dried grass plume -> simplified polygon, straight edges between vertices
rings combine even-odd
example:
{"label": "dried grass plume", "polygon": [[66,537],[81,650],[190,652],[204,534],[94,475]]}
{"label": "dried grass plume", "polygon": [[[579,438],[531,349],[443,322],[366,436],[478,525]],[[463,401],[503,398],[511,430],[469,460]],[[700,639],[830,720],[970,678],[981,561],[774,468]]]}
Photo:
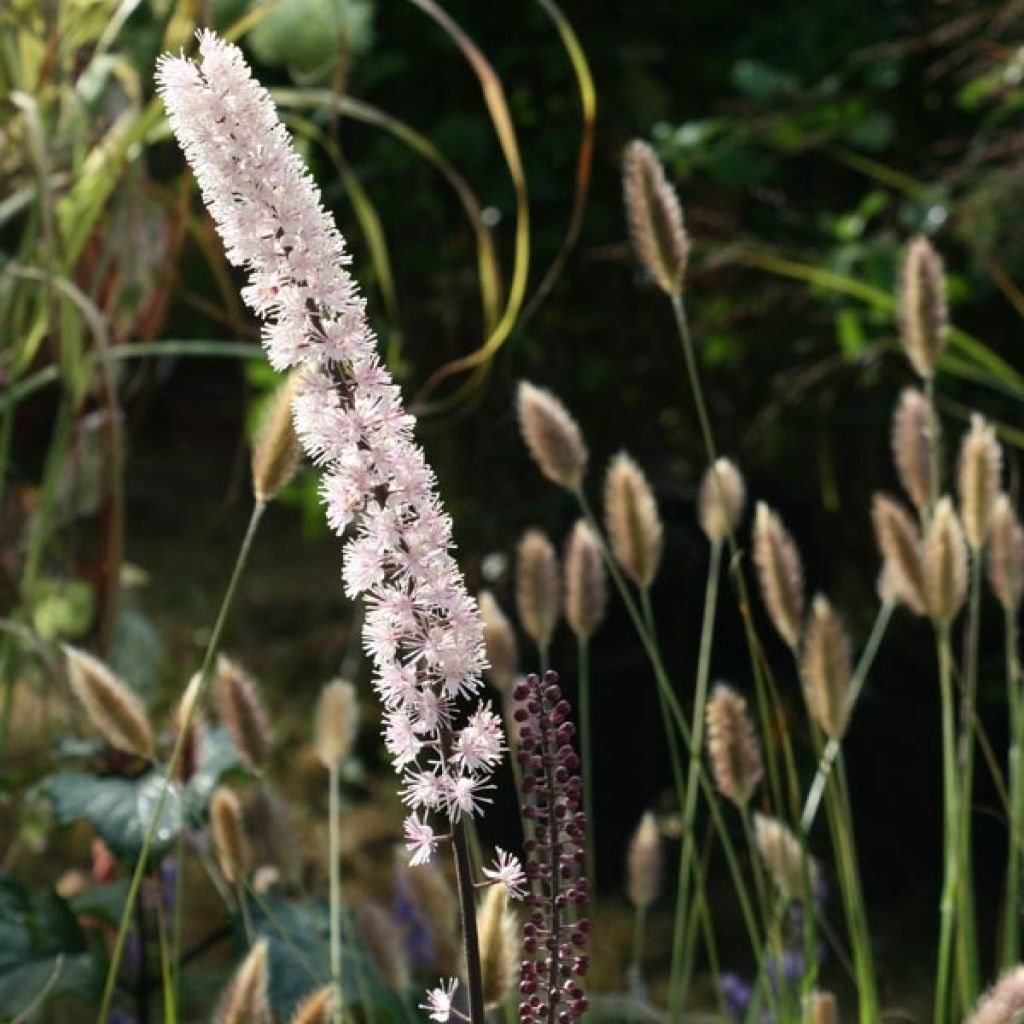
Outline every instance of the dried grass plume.
{"label": "dried grass plume", "polygon": [[279,387],[269,400],[259,429],[253,444],[251,463],[254,495],[259,502],[271,502],[293,478],[297,470],[303,451],[293,425],[292,412],[292,399],[296,390],[297,377],[294,373]]}
{"label": "dried grass plume", "polygon": [[987,552],[987,571],[990,584],[995,595],[1006,612],[1014,614],[1019,610],[1024,596],[1024,531],[1007,494],[1001,494],[997,499],[993,513]]}
{"label": "dried grass plume", "polygon": [[1024,1024],[1024,966],[1017,966],[1005,972],[991,989],[981,997],[966,1024]]}
{"label": "dried grass plume", "polygon": [[942,260],[926,237],[918,234],[909,245],[904,259],[899,300],[901,319],[901,338],[907,357],[920,377],[927,380],[934,377],[939,358],[947,340],[947,304]]}
{"label": "dried grass plume", "polygon": [[681,296],[689,253],[689,239],[684,226],[683,215],[677,194],[666,178],[663,168],[651,145],[636,139],[625,148],[623,168],[623,190],[630,235],[638,260],[659,286],[669,296],[675,298]]}
{"label": "dried grass plume", "polygon": [[223,723],[228,730],[239,752],[249,765],[257,771],[262,770],[269,760],[273,750],[272,737],[266,713],[260,698],[256,682],[240,665],[224,655],[220,655],[216,662],[215,692],[218,712]]}
{"label": "dried grass plume", "polygon": [[968,580],[968,552],[964,534],[949,497],[945,496],[937,503],[925,542],[925,578],[928,613],[935,622],[948,626],[956,618],[966,599]]}
{"label": "dried grass plume", "polygon": [[930,404],[922,392],[914,388],[907,388],[902,391],[894,414],[891,440],[894,462],[902,486],[919,512],[926,510],[931,502],[932,474],[930,456],[932,435],[934,428]]}
{"label": "dried grass plume", "polygon": [[517,959],[519,951],[517,928],[515,917],[508,905],[508,891],[504,885],[496,884],[488,887],[477,916],[482,989],[486,1010],[495,1009],[504,1003],[512,991],[516,976]]}
{"label": "dried grass plume", "polygon": [[971,425],[963,441],[960,454],[958,479],[961,517],[965,536],[973,551],[978,552],[986,542],[999,490],[1002,461],[1002,450],[993,427],[980,414],[974,413],[971,417]]}
{"label": "dried grass plume", "polygon": [[215,1024],[270,1024],[271,1016],[268,1000],[268,944],[264,938],[255,943],[235,974],[221,998],[215,1018]]}
{"label": "dried grass plume", "polygon": [[313,992],[300,1003],[290,1020],[290,1024],[331,1024],[333,989],[329,984]]}
{"label": "dried grass plume", "polygon": [[337,679],[327,684],[321,691],[314,718],[314,752],[325,767],[343,762],[350,756],[358,732],[359,716],[359,705],[356,689],[350,681]]}
{"label": "dried grass plume", "polygon": [[587,640],[594,634],[604,618],[607,602],[607,589],[604,563],[599,543],[592,530],[585,520],[580,519],[575,524],[567,544],[564,564],[565,586],[565,617],[571,628],[579,639]]}
{"label": "dried grass plume", "polygon": [[99,659],[84,651],[71,646],[64,646],[70,688],[84,708],[93,725],[112,747],[151,760],[154,753],[153,731],[146,711],[138,696]]}
{"label": "dried grass plume", "polygon": [[564,405],[555,395],[526,381],[521,381],[518,390],[518,414],[521,433],[531,455],[545,477],[570,491],[577,491],[582,484],[587,467],[588,453],[581,430]]}
{"label": "dried grass plume", "polygon": [[558,562],[554,547],[541,531],[531,528],[523,534],[518,547],[516,565],[516,594],[518,614],[523,629],[540,648],[548,648],[560,614],[561,599]]}
{"label": "dried grass plume", "polygon": [[661,838],[656,819],[652,812],[646,811],[630,841],[627,858],[627,893],[630,901],[635,908],[641,909],[649,907],[656,900],[661,888],[663,872],[663,852]]}
{"label": "dried grass plume", "polygon": [[805,605],[802,562],[796,544],[776,513],[760,501],[756,506],[754,529],[754,556],[763,600],[775,628],[790,647],[795,650],[799,642]]}
{"label": "dried grass plume", "polygon": [[654,494],[643,472],[635,461],[626,452],[619,452],[610,462],[605,481],[604,498],[605,519],[613,555],[626,573],[641,588],[650,586],[658,572],[663,548],[663,527]]}
{"label": "dried grass plume", "polygon": [[[804,861],[805,853],[800,842],[790,828],[778,819],[754,813],[755,843],[759,854],[780,894],[787,899],[800,899],[804,890]],[[817,865],[809,857],[807,867],[812,890],[816,883]]]}
{"label": "dried grass plume", "polygon": [[840,1020],[837,999],[833,993],[817,990],[807,994],[804,998],[804,1024],[840,1024]]}
{"label": "dried grass plume", "polygon": [[882,582],[888,592],[916,614],[927,615],[927,600],[925,578],[923,545],[918,526],[900,503],[882,493],[875,493],[872,503],[872,519],[877,543],[884,561]]}
{"label": "dried grass plume", "polygon": [[724,684],[716,684],[708,702],[706,712],[709,756],[715,785],[720,793],[741,809],[746,805],[765,773],[760,745],[748,713],[746,700],[732,688]]}
{"label": "dried grass plume", "polygon": [[483,637],[488,664],[484,674],[494,687],[501,692],[506,691],[518,674],[519,668],[518,646],[514,630],[510,621],[491,592],[484,589],[478,596],[478,603],[484,627]]}
{"label": "dried grass plume", "polygon": [[251,848],[245,829],[241,804],[233,791],[224,786],[220,786],[214,791],[210,805],[210,831],[218,862],[225,877],[229,883],[236,884],[247,874],[251,861]]}
{"label": "dried grass plume", "polygon": [[841,739],[847,728],[850,713],[849,696],[852,671],[849,642],[844,627],[828,601],[823,595],[817,595],[814,599],[804,634],[801,659],[801,669],[805,698],[813,719],[826,735],[834,739]]}
{"label": "dried grass plume", "polygon": [[726,539],[730,533],[735,531],[742,517],[746,496],[745,482],[738,468],[729,460],[723,457],[716,460],[713,466],[706,470],[699,485],[697,501],[698,523],[711,543],[719,543]]}

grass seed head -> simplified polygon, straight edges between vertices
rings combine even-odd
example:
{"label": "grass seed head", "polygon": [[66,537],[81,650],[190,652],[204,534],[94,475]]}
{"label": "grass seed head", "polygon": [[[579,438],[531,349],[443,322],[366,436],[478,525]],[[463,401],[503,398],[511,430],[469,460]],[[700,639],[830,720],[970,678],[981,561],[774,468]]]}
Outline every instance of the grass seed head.
{"label": "grass seed head", "polygon": [[805,698],[813,719],[827,736],[834,739],[841,739],[847,728],[850,708],[848,703],[852,671],[849,641],[844,626],[824,595],[817,595],[814,599],[803,637],[801,660],[801,669]]}
{"label": "grass seed head", "polygon": [[816,990],[807,994],[804,998],[804,1018],[805,1024],[839,1024],[840,1020],[837,999],[834,993]]}
{"label": "grass seed head", "polygon": [[999,494],[1002,462],[1002,450],[993,427],[978,413],[971,415],[971,426],[964,438],[960,454],[958,479],[961,517],[966,538],[972,550],[977,553],[984,545],[988,537],[995,505]]}
{"label": "grass seed head", "polygon": [[795,650],[799,642],[805,606],[802,562],[796,544],[776,513],[760,501],[756,506],[754,529],[754,556],[763,600],[775,628],[790,647]]}
{"label": "grass seed head", "polygon": [[477,915],[481,977],[485,1009],[493,1009],[502,1005],[511,993],[514,986],[519,949],[516,919],[508,904],[508,891],[503,884],[495,884],[488,887]]}
{"label": "grass seed head", "polygon": [[700,482],[697,501],[698,521],[703,532],[712,543],[722,542],[737,527],[742,517],[746,496],[745,482],[738,468],[729,460],[723,457],[716,460],[713,466],[706,470]]}
{"label": "grass seed head", "polygon": [[719,792],[738,807],[744,807],[763,777],[764,769],[761,749],[743,697],[726,684],[716,684],[708,702],[706,712],[709,756],[715,785]]}
{"label": "grass seed head", "polygon": [[926,237],[919,235],[912,240],[907,249],[903,266],[899,302],[901,318],[901,338],[907,357],[920,377],[926,380],[934,377],[940,355],[946,343],[948,330],[946,293],[942,260]]}
{"label": "grass seed head", "polygon": [[918,526],[900,503],[882,493],[875,493],[872,503],[872,518],[877,544],[883,558],[883,578],[884,593],[895,595],[898,600],[918,616],[927,614],[928,601],[926,591],[923,544]]}
{"label": "grass seed head", "polygon": [[682,293],[690,247],[678,196],[666,177],[663,167],[651,145],[636,139],[626,147],[623,165],[623,190],[630,235],[637,259],[662,290],[670,297],[679,297]]}
{"label": "grass seed head", "polygon": [[329,985],[321,988],[308,995],[299,1005],[290,1020],[290,1024],[330,1024],[332,1017],[333,988]]}
{"label": "grass seed head", "polygon": [[259,695],[255,680],[235,662],[221,654],[217,659],[215,684],[218,710],[221,719],[231,736],[240,754],[253,769],[260,771],[265,767],[271,756],[273,747],[271,734],[266,713]]}
{"label": "grass seed head", "polygon": [[565,615],[570,626],[578,638],[585,641],[592,636],[603,620],[606,611],[607,599],[606,574],[600,546],[592,530],[585,520],[579,519],[571,532],[566,549],[564,566],[565,580]]}
{"label": "grass seed head", "polygon": [[1024,966],[1017,966],[1005,972],[991,989],[981,997],[966,1024],[1024,1024]]}
{"label": "grass seed head", "polygon": [[294,429],[292,415],[292,401],[298,376],[292,374],[276,391],[269,400],[253,444],[251,463],[254,495],[259,502],[271,502],[294,477],[303,453],[301,445]]}
{"label": "grass seed head", "polygon": [[488,665],[485,675],[493,686],[502,693],[506,691],[519,673],[519,658],[517,640],[511,623],[490,591],[484,590],[477,596],[484,627],[483,636]]}
{"label": "grass seed head", "polygon": [[653,492],[643,472],[634,460],[625,452],[619,452],[611,461],[606,475],[604,501],[605,518],[613,555],[626,573],[639,587],[650,587],[658,571],[663,549],[663,526]]}
{"label": "grass seed head", "polygon": [[326,767],[343,762],[350,756],[358,733],[359,717],[359,705],[356,689],[350,681],[337,679],[327,684],[321,692],[314,719],[314,749],[317,757]]}
{"label": "grass seed head", "polygon": [[928,509],[931,493],[931,447],[934,428],[931,408],[925,395],[918,389],[906,387],[901,394],[894,414],[891,440],[894,463],[902,486],[920,513]]}
{"label": "grass seed head", "polygon": [[662,843],[656,819],[652,812],[646,811],[631,838],[627,856],[627,894],[634,907],[640,909],[650,907],[657,898],[661,889],[664,865]]}
{"label": "grass seed head", "polygon": [[928,613],[935,622],[948,626],[956,618],[966,599],[968,580],[968,550],[963,531],[949,496],[945,496],[937,503],[925,542],[925,575]]}
{"label": "grass seed head", "polygon": [[560,614],[561,598],[558,562],[554,547],[548,539],[540,530],[530,529],[523,534],[518,547],[516,565],[516,596],[519,619],[524,630],[541,648],[546,648],[549,644]]}
{"label": "grass seed head", "polygon": [[1007,494],[1001,494],[996,501],[993,513],[987,551],[987,568],[989,581],[994,593],[1006,612],[1014,614],[1019,610],[1024,596],[1024,529],[1014,511]]}
{"label": "grass seed head", "polygon": [[243,814],[240,802],[234,792],[225,786],[220,786],[214,791],[210,805],[210,830],[218,862],[227,881],[232,884],[239,882],[248,872],[251,861],[251,848],[245,829]]}
{"label": "grass seed head", "polygon": [[268,946],[265,938],[255,943],[235,974],[221,998],[214,1024],[269,1024],[271,1016],[268,998]]}
{"label": "grass seed head", "polygon": [[[790,828],[778,819],[754,813],[755,843],[759,854],[780,894],[788,900],[800,900],[804,892],[804,863],[805,852],[800,842]],[[812,892],[816,885],[817,866],[813,860],[808,859],[808,871]]]}
{"label": "grass seed head", "polygon": [[576,491],[581,487],[587,467],[588,451],[579,426],[559,399],[552,392],[521,380],[518,390],[518,415],[521,433],[531,455],[545,477],[570,491]]}
{"label": "grass seed head", "polygon": [[99,659],[76,647],[64,646],[70,688],[83,706],[91,722],[109,744],[115,748],[149,760],[154,756],[154,742],[152,728],[144,706],[135,693]]}

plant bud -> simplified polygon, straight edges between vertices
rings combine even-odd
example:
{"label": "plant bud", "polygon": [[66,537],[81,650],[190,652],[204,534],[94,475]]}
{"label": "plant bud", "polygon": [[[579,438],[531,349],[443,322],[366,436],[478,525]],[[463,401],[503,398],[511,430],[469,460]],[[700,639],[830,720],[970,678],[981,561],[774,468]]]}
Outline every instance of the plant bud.
{"label": "plant bud", "polygon": [[1024,594],[1024,530],[1014,511],[1007,495],[1001,493],[996,502],[993,514],[987,552],[987,565],[989,581],[993,591],[1006,612],[1014,614],[1019,610]]}
{"label": "plant bud", "polygon": [[971,426],[962,443],[959,465],[959,486],[961,515],[965,536],[973,552],[979,552],[986,542],[1000,486],[1002,451],[993,428],[981,415],[974,413],[971,417]]}
{"label": "plant bud", "polygon": [[927,608],[923,545],[917,525],[900,504],[883,493],[875,493],[872,504],[872,518],[877,544],[883,557],[883,582],[889,592],[916,614],[925,616]]}
{"label": "plant bud", "polygon": [[968,555],[964,534],[950,499],[947,495],[937,503],[925,543],[925,575],[928,612],[935,622],[948,626],[956,617],[966,600],[968,579]]}
{"label": "plant bud", "polygon": [[[801,844],[790,828],[777,819],[754,813],[755,843],[759,854],[780,894],[786,899],[797,900],[802,898],[804,890],[803,861],[806,854]],[[817,865],[810,859],[808,869],[812,890],[816,883]]]}
{"label": "plant bud", "polygon": [[326,685],[321,692],[314,720],[314,749],[317,757],[326,768],[344,761],[350,756],[358,732],[359,708],[356,690],[352,683],[341,679],[336,679]]}
{"label": "plant bud", "polygon": [[824,596],[817,595],[812,604],[811,612],[804,634],[801,663],[805,697],[813,719],[829,738],[840,740],[847,729],[850,710],[848,703],[852,670],[848,638],[841,622]]}
{"label": "plant bud", "polygon": [[520,622],[524,630],[540,647],[545,648],[549,645],[560,614],[560,587],[557,557],[553,546],[540,530],[530,529],[523,534],[517,552],[516,598]]}
{"label": "plant bud", "polygon": [[901,394],[893,419],[892,440],[893,458],[901,484],[917,509],[922,513],[929,507],[931,495],[931,446],[934,427],[931,408],[925,395],[915,388],[906,388]]}
{"label": "plant bud", "polygon": [[764,769],[761,751],[753,725],[749,717],[745,699],[725,684],[716,684],[708,702],[706,712],[709,756],[715,785],[720,793],[740,808],[745,806],[763,777]]}
{"label": "plant bud", "polygon": [[272,739],[266,714],[259,696],[255,680],[236,663],[223,655],[217,658],[215,686],[218,709],[221,720],[229,732],[241,756],[253,768],[258,771],[265,767],[272,753]]}
{"label": "plant bud", "polygon": [[258,502],[268,502],[274,499],[295,475],[302,455],[302,449],[293,425],[291,405],[297,379],[294,373],[280,386],[269,400],[252,449],[252,474],[254,494]]}
{"label": "plant bud", "polygon": [[837,999],[832,992],[814,991],[804,996],[804,1024],[840,1024]]}
{"label": "plant bud", "polygon": [[238,883],[248,872],[251,858],[250,844],[245,829],[241,805],[236,795],[225,786],[219,786],[213,793],[210,806],[210,826],[212,839],[218,862],[227,881],[232,884]]}
{"label": "plant bud", "polygon": [[661,889],[663,869],[663,854],[660,834],[654,814],[648,810],[643,816],[630,842],[627,859],[627,895],[635,908],[644,909],[653,904]]}

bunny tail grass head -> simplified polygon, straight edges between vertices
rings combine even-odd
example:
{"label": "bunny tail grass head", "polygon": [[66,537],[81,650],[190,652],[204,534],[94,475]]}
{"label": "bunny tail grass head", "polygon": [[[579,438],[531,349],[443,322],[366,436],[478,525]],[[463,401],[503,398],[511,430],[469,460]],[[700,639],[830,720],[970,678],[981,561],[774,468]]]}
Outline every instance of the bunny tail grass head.
{"label": "bunny tail grass head", "polygon": [[290,1020],[289,1024],[330,1024],[332,1013],[333,988],[329,985],[321,988],[308,995],[299,1005]]}
{"label": "bunny tail grass head", "polygon": [[202,681],[201,673],[196,672],[191,678],[175,710],[173,720],[174,729],[178,733],[187,728],[187,732],[182,745],[182,752],[175,773],[182,784],[186,784],[197,773],[201,760],[204,728],[201,712],[196,705]]}
{"label": "bunny tail grass head", "polygon": [[906,355],[920,377],[926,380],[934,377],[939,358],[947,340],[947,306],[943,266],[941,258],[925,236],[919,235],[912,240],[907,249],[903,266],[899,301],[901,320],[901,338]]}
{"label": "bunny tail grass head", "polygon": [[934,427],[931,408],[925,395],[918,389],[906,387],[901,394],[894,414],[891,441],[894,462],[901,484],[915,506],[920,511],[926,510],[930,502],[932,475],[930,453]]}
{"label": "bunny tail grass head", "polygon": [[645,909],[652,905],[658,897],[661,888],[664,868],[662,842],[656,819],[652,812],[646,811],[630,840],[627,856],[627,894],[632,905],[638,909]]}
{"label": "bunny tail grass head", "polygon": [[254,944],[235,974],[221,998],[215,1018],[215,1024],[269,1024],[271,1016],[268,1000],[268,945],[264,938]]}
{"label": "bunny tail grass head", "polygon": [[740,808],[745,806],[763,777],[764,767],[760,746],[743,697],[726,684],[716,684],[708,702],[706,712],[709,756],[715,785],[720,793]]}
{"label": "bunny tail grass head", "polygon": [[804,1024],[840,1024],[840,1020],[837,999],[833,993],[815,990],[804,996],[803,1005],[803,1018]]}
{"label": "bunny tail grass head", "polygon": [[966,1024],[1024,1024],[1024,966],[1017,966],[1005,972],[991,989],[982,996]]}
{"label": "bunny tail grass head", "polygon": [[477,915],[481,976],[485,1008],[489,1010],[502,1006],[512,991],[514,983],[519,949],[516,917],[509,908],[508,891],[504,885],[496,884],[488,887]]}
{"label": "bunny tail grass head", "polygon": [[321,692],[314,719],[314,752],[325,767],[343,762],[350,756],[358,732],[359,718],[359,704],[355,687],[350,681],[337,679],[327,684]]}
{"label": "bunny tail grass head", "polygon": [[619,452],[610,462],[605,481],[604,502],[605,519],[613,555],[626,573],[639,587],[650,587],[658,571],[663,549],[663,528],[656,501],[645,475],[635,461],[626,452]]}
{"label": "bunny tail grass head", "polygon": [[358,904],[356,915],[359,935],[379,978],[395,993],[401,995],[408,990],[411,980],[411,971],[408,955],[395,922],[385,909],[377,903],[368,901]]}
{"label": "bunny tail grass head", "polygon": [[298,376],[294,371],[270,398],[253,445],[251,463],[254,497],[260,502],[271,502],[294,477],[303,453],[301,445],[294,429],[292,415],[292,399],[295,393]]}
{"label": "bunny tail grass head", "polygon": [[777,515],[762,501],[756,507],[754,529],[754,556],[763,600],[775,628],[790,647],[795,650],[799,642],[804,610],[803,570],[799,552],[795,543]]}
{"label": "bunny tail grass head", "polygon": [[266,766],[272,753],[272,737],[266,713],[259,695],[255,680],[235,662],[224,655],[219,655],[216,664],[215,690],[218,712],[223,723],[228,730],[239,752],[247,763],[258,772]]}
{"label": "bunny tail grass head", "polygon": [[483,636],[488,665],[484,672],[485,676],[496,689],[504,693],[516,678],[519,670],[519,660],[518,647],[514,630],[511,623],[491,591],[483,590],[478,596],[478,603],[484,627]]}
{"label": "bunny tail grass head", "polygon": [[884,562],[883,577],[885,592],[896,596],[899,601],[917,615],[927,615],[927,601],[925,579],[923,544],[917,525],[901,504],[883,493],[875,493],[872,503],[872,519],[877,543]]}
{"label": "bunny tail grass head", "polygon": [[841,739],[847,728],[850,709],[848,704],[852,669],[849,642],[844,627],[824,595],[817,595],[814,599],[803,637],[801,660],[801,670],[805,697],[812,717],[825,734],[832,739]]}
{"label": "bunny tail grass head", "polygon": [[682,293],[689,252],[689,240],[684,224],[682,211],[676,192],[667,180],[661,164],[651,145],[636,139],[626,147],[623,164],[623,190],[630,235],[638,260],[662,290],[670,297],[678,298]]}
{"label": "bunny tail grass head", "polygon": [[968,552],[963,530],[948,496],[944,496],[937,503],[926,539],[924,564],[928,613],[935,622],[948,626],[956,618],[966,599],[968,580]]}
{"label": "bunny tail grass head", "polygon": [[153,731],[142,701],[105,664],[92,655],[75,647],[64,646],[69,685],[84,708],[92,724],[112,747],[151,760],[154,753]]}
{"label": "bunny tail grass head", "polygon": [[225,786],[220,786],[214,791],[210,805],[210,830],[218,862],[227,881],[232,884],[240,881],[248,872],[251,860],[251,847],[246,833],[241,805],[235,793]]}
{"label": "bunny tail grass head", "polygon": [[1009,497],[1002,493],[997,499],[993,513],[987,553],[987,569],[989,581],[994,593],[1006,612],[1013,614],[1019,610],[1024,594],[1024,530],[1012,507]]}
{"label": "bunny tail grass head", "polygon": [[559,399],[552,392],[521,380],[518,389],[518,415],[521,433],[531,455],[545,477],[570,491],[577,491],[582,484],[587,467],[588,453],[580,428]]}
{"label": "bunny tail grass head", "polygon": [[518,547],[516,565],[516,596],[519,619],[524,630],[539,647],[546,648],[549,644],[560,614],[561,598],[558,562],[554,547],[541,531],[532,528],[523,534]]}
{"label": "bunny tail grass head", "polygon": [[587,522],[581,518],[576,523],[570,535],[566,548],[564,565],[565,585],[565,618],[580,641],[589,639],[601,624],[605,614],[607,602],[607,590],[604,564],[599,543]]}
{"label": "bunny tail grass head", "polygon": [[[780,894],[788,900],[801,900],[804,892],[804,872],[803,863],[805,852],[800,842],[790,828],[778,819],[754,813],[755,843],[760,857]],[[808,855],[808,872],[812,891],[816,885],[817,865]]]}
{"label": "bunny tail grass head", "polygon": [[970,428],[963,441],[960,454],[958,481],[961,517],[966,538],[972,550],[978,552],[987,540],[994,510],[999,491],[1002,462],[1002,450],[993,427],[979,414],[972,413]]}
{"label": "bunny tail grass head", "polygon": [[723,457],[716,460],[713,466],[706,470],[700,482],[697,500],[698,523],[711,543],[719,543],[727,538],[737,527],[742,517],[746,496],[745,482],[738,468],[729,460]]}

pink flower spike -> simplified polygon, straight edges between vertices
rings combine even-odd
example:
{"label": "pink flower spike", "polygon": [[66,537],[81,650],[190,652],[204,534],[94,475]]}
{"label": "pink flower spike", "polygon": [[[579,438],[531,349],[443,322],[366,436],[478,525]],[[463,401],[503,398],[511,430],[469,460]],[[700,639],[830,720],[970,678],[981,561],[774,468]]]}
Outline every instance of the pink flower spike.
{"label": "pink flower spike", "polygon": [[453,1014],[461,1020],[466,1018],[452,1007],[455,992],[458,986],[458,979],[450,978],[442,981],[440,986],[427,991],[427,1002],[418,1007],[428,1011],[428,1015],[431,1020],[444,1024],[448,1021]]}
{"label": "pink flower spike", "polygon": [[496,855],[493,868],[482,868],[484,876],[490,880],[492,884],[501,884],[506,887],[509,897],[520,900],[524,894],[527,881],[525,873],[518,858],[499,847],[495,847]]}

